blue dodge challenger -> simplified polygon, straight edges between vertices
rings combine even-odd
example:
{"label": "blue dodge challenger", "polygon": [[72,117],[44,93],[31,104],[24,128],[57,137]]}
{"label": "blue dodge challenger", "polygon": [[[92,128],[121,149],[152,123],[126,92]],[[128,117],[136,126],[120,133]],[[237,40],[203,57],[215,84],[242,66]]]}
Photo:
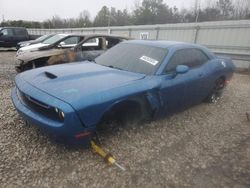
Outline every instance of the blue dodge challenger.
{"label": "blue dodge challenger", "polygon": [[16,86],[12,89],[12,100],[19,114],[28,122],[38,126],[50,133],[59,137],[68,142],[88,144],[90,140],[101,122],[113,117],[120,117],[142,119],[160,117],[165,115],[188,107],[199,103],[203,101],[216,102],[219,98],[224,88],[232,76],[235,68],[231,60],[227,59],[218,58],[206,48],[198,45],[178,42],[158,41],[141,41],[135,40],[121,43],[95,59],[95,61],[87,61],[76,63],[58,65],[31,70],[17,75],[15,79]]}

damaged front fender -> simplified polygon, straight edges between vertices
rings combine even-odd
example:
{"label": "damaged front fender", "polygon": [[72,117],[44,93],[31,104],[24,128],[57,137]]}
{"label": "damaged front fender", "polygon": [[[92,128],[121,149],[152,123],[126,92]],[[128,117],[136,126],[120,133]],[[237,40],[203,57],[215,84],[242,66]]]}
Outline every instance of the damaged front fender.
{"label": "damaged front fender", "polygon": [[75,53],[73,50],[69,49],[68,50],[64,50],[64,52],[63,53],[54,55],[49,58],[47,62],[48,65],[52,65],[66,63],[76,61],[77,57],[76,51]]}
{"label": "damaged front fender", "polygon": [[158,114],[160,109],[163,104],[163,101],[162,101],[160,96],[158,92],[156,91],[151,92],[153,91],[149,92],[146,93],[146,98],[149,104],[152,111],[152,117],[158,116],[156,115]]}

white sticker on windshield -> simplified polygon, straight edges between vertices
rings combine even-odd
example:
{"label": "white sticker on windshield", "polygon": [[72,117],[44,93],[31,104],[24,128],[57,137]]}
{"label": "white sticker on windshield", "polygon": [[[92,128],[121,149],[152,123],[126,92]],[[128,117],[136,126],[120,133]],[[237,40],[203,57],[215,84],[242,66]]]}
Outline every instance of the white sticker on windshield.
{"label": "white sticker on windshield", "polygon": [[155,66],[157,64],[158,64],[159,61],[156,60],[152,58],[146,56],[142,56],[141,58],[140,56],[140,60],[142,60]]}

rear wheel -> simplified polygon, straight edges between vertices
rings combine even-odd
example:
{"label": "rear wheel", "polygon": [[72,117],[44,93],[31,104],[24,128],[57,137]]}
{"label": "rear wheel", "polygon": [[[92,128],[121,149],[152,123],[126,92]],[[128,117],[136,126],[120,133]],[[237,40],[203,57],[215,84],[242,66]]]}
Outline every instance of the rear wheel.
{"label": "rear wheel", "polygon": [[217,103],[221,97],[223,92],[223,90],[225,87],[225,79],[221,78],[220,78],[216,80],[214,86],[214,87],[209,95],[206,99],[207,102],[212,103]]}

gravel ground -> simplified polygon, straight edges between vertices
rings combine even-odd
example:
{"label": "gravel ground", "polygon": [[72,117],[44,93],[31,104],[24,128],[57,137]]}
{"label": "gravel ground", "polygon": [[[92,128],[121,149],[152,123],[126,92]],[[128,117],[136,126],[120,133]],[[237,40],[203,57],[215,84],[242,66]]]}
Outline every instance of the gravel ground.
{"label": "gravel ground", "polygon": [[53,142],[35,127],[25,125],[13,107],[10,97],[10,92],[15,74],[14,67],[14,58],[15,52],[1,50],[0,55],[0,130],[0,187],[214,187],[234,187],[239,188],[250,187],[250,123],[246,118],[245,113],[250,111],[250,75],[236,74],[218,104],[201,104],[179,113],[147,124],[107,131],[101,134],[102,147],[114,154],[117,159],[127,170],[122,172],[113,166],[106,165],[101,158],[90,151],[79,148],[73,149]]}

